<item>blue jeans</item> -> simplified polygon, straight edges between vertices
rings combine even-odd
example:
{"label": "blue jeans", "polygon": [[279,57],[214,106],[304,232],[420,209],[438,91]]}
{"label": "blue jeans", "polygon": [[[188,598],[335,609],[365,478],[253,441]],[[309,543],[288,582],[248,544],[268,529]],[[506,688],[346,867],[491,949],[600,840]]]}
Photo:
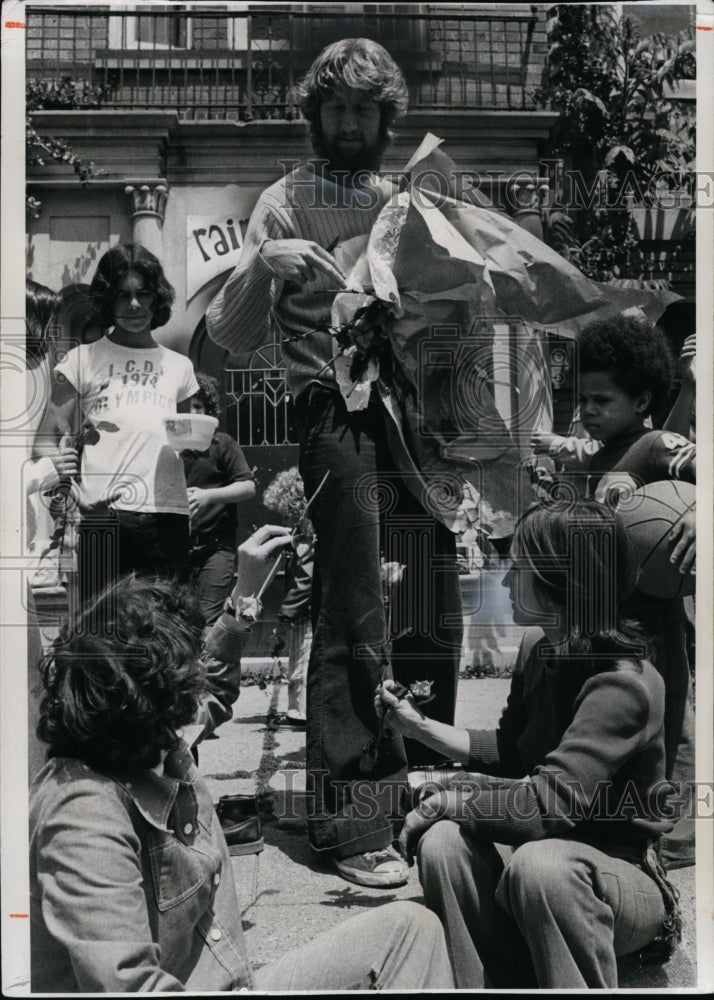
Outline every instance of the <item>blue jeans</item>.
{"label": "blue jeans", "polygon": [[487,987],[502,989],[618,988],[616,956],[635,952],[653,940],[662,929],[665,913],[661,892],[652,878],[633,863],[609,856],[588,844],[556,838],[525,843],[514,850],[506,863],[494,844],[469,838],[457,823],[441,820],[429,829],[418,846],[418,864],[426,904],[443,922],[457,989]]}
{"label": "blue jeans", "polygon": [[355,990],[449,990],[453,984],[442,928],[438,920],[422,906],[407,900],[385,904],[347,920],[257,971],[254,977],[256,990],[269,992],[288,991],[318,991],[322,993]]}
{"label": "blue jeans", "polygon": [[220,615],[226,600],[233,588],[236,559],[234,548],[227,548],[223,545],[194,545],[190,552],[190,578],[199,601],[201,612],[208,626],[213,624]]}
{"label": "blue jeans", "polygon": [[131,572],[144,576],[160,576],[185,580],[188,572],[189,540],[189,517],[180,514],[127,511],[110,508],[102,503],[83,512],[78,529],[78,582],[80,603],[84,604],[120,577]]}
{"label": "blue jeans", "polygon": [[[390,818],[398,809],[405,785],[407,763],[434,763],[434,754],[414,743],[415,757],[395,730],[384,735],[374,764],[365,759],[365,751],[379,731],[373,702],[375,690],[386,672],[402,682],[432,679],[434,698],[425,711],[439,720],[453,723],[462,633],[460,593],[453,535],[417,502],[397,469],[386,444],[385,421],[390,419],[375,394],[366,410],[349,413],[338,391],[312,386],[300,396],[295,406],[300,433],[300,470],[310,498],[329,469],[330,475],[310,510],[317,537],[312,599],[313,639],[307,681],[307,755],[308,827],[313,850],[340,857],[384,847],[393,839]],[[391,589],[389,612],[385,607],[380,571],[380,555],[407,566],[401,583]],[[412,632],[393,643],[391,655],[381,658],[388,631],[393,635],[408,627]]]}
{"label": "blue jeans", "polygon": [[662,854],[669,865],[694,864],[695,843],[693,789],[695,776],[695,720],[693,690],[688,647],[688,622],[683,599],[660,600],[636,592],[630,603],[630,613],[641,622],[649,639],[651,660],[666,682],[664,725],[666,777],[677,787],[675,800],[680,813],[673,830],[662,838]]}

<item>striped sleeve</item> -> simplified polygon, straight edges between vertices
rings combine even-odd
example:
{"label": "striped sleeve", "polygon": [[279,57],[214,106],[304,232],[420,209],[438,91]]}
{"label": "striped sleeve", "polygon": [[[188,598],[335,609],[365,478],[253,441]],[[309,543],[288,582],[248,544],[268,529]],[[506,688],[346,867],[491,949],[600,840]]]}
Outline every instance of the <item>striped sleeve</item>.
{"label": "striped sleeve", "polygon": [[664,432],[655,441],[651,455],[651,459],[656,465],[661,478],[680,480],[694,483],[696,479],[695,471],[696,445],[681,435],[671,432]]}
{"label": "striped sleeve", "polygon": [[253,211],[238,264],[219,293],[210,305],[206,314],[207,329],[212,340],[234,354],[255,350],[268,339],[267,329],[272,297],[279,296],[281,284],[270,267],[261,256],[260,250],[265,240],[295,238],[288,213],[265,192]]}

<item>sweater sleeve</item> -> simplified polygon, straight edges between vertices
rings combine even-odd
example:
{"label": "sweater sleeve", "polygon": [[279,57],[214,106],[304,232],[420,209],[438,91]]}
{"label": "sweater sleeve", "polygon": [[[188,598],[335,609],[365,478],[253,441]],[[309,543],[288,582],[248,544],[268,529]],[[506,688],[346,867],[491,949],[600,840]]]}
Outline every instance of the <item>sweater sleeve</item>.
{"label": "sweater sleeve", "polygon": [[696,481],[695,471],[696,445],[677,433],[671,432],[658,432],[652,435],[652,444],[648,461],[648,481],[671,479],[681,480],[691,483]]}
{"label": "sweater sleeve", "polygon": [[532,627],[527,630],[520,644],[514,667],[509,695],[497,728],[493,730],[469,730],[470,754],[467,766],[470,771],[482,771],[491,775],[515,777],[523,776],[524,772],[518,753],[518,740],[527,723],[526,685],[532,684],[532,672],[540,669],[536,648],[543,635],[541,628]]}
{"label": "sweater sleeve", "polygon": [[631,755],[648,744],[663,722],[664,684],[654,670],[648,678],[626,669],[604,672],[587,680],[575,702],[573,718],[558,746],[527,780],[494,782],[490,787],[476,789],[463,803],[463,824],[472,836],[511,844],[548,837],[567,836],[581,820],[592,817],[593,808],[610,789],[615,776]]}
{"label": "sweater sleeve", "polygon": [[265,240],[295,238],[288,213],[264,192],[259,200],[251,216],[238,264],[216,297],[211,303],[206,314],[207,329],[212,340],[234,354],[255,350],[266,341],[266,328],[271,306],[271,297],[278,298],[283,284],[260,254],[260,250]]}

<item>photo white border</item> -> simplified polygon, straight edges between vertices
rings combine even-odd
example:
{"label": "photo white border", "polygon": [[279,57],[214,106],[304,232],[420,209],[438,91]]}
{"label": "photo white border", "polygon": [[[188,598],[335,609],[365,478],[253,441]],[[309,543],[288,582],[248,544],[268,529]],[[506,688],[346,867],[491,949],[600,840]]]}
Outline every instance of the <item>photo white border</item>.
{"label": "photo white border", "polygon": [[[714,0],[697,0],[697,170],[709,184],[700,187],[701,207],[697,214],[697,245],[696,302],[699,386],[697,391],[698,491],[705,494],[698,506],[696,778],[710,790],[705,804],[709,816],[697,819],[697,942],[698,994],[714,991],[714,768],[713,745],[714,717],[714,646],[712,639],[714,612],[712,521],[714,470],[714,379],[707,385],[714,368]],[[27,648],[25,628],[4,624],[24,620],[23,598],[22,514],[0,505],[0,775],[0,842],[2,846],[0,928],[2,935],[2,991],[5,996],[29,996],[29,915],[29,901],[27,783]],[[4,338],[23,336],[25,268],[25,149],[24,120],[25,36],[24,29],[8,26],[8,22],[24,23],[28,5],[18,0],[3,0],[1,33],[2,57],[2,152],[0,164],[0,318],[2,338],[0,360],[5,364]],[[18,483],[25,454],[22,447],[0,441],[0,482]],[[4,420],[17,411],[17,399],[6,391],[0,393],[0,417]],[[50,0],[57,7],[72,5],[64,0]],[[660,993],[660,989],[630,992]],[[17,586],[7,585],[14,574]]]}

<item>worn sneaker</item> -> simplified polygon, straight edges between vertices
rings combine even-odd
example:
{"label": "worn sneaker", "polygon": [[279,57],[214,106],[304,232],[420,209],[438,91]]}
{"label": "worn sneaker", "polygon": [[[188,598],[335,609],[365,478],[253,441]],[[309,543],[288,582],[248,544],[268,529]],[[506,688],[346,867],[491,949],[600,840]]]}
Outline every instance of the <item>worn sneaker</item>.
{"label": "worn sneaker", "polygon": [[406,884],[408,880],[408,868],[405,862],[391,845],[380,850],[370,851],[340,859],[333,859],[334,866],[339,874],[345,879],[356,884],[368,887],[390,888]]}

